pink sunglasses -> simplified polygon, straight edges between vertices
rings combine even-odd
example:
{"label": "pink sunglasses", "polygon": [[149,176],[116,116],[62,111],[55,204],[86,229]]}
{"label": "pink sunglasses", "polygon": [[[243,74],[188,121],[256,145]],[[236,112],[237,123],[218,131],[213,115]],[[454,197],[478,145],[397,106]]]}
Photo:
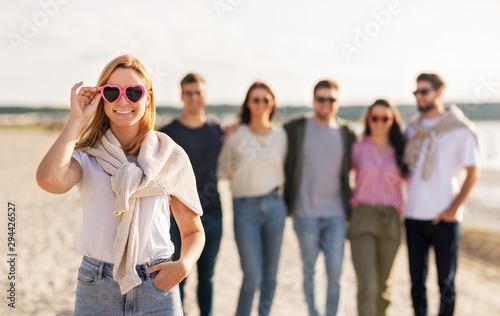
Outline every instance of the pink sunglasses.
{"label": "pink sunglasses", "polygon": [[122,89],[119,86],[106,84],[107,85],[102,86],[100,91],[102,96],[106,102],[112,104],[118,101],[123,94],[127,100],[132,103],[136,103],[140,101],[144,97],[146,90],[142,85],[129,85]]}

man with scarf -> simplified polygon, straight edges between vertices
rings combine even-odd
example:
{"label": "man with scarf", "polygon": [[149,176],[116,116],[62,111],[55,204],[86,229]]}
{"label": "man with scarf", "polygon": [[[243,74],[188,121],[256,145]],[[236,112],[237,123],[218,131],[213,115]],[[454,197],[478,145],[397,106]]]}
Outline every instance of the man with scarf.
{"label": "man with scarf", "polygon": [[410,272],[412,285],[411,292],[415,315],[427,315],[427,299],[425,282],[427,277],[429,252],[430,245],[434,248],[441,297],[439,315],[453,315],[454,311],[456,293],[454,281],[457,267],[457,259],[460,234],[460,222],[462,218],[462,207],[477,181],[479,172],[479,152],[474,125],[456,106],[444,107],[442,98],[445,83],[438,75],[422,73],[417,78],[417,88],[414,94],[416,98],[419,114],[409,120],[407,131],[408,142],[405,151],[405,160],[411,168],[412,174],[408,183],[408,198],[405,216]]}

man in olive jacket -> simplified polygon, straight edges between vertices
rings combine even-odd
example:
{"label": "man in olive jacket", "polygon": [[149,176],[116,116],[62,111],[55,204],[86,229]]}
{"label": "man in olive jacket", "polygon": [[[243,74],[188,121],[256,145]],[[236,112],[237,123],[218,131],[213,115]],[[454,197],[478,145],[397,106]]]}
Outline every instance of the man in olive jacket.
{"label": "man in olive jacket", "polygon": [[320,315],[315,297],[314,278],[316,260],[320,250],[324,251],[326,270],[328,279],[326,315],[337,315],[340,290],[339,282],[341,273],[346,233],[346,219],[349,213],[350,188],[348,175],[351,162],[351,148],[356,139],[355,134],[346,122],[336,117],[338,110],[338,85],[330,80],[324,80],[317,83],[314,89],[314,115],[297,119],[285,125],[288,138],[288,153],[285,165],[285,200],[293,217],[294,227],[300,246],[303,265],[303,285],[310,316]]}

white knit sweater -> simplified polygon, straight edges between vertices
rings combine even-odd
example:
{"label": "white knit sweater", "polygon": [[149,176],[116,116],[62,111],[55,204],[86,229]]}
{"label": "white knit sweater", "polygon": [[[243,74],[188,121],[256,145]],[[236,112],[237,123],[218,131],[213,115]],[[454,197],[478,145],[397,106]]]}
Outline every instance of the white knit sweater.
{"label": "white knit sweater", "polygon": [[147,196],[164,195],[171,195],[176,197],[191,210],[202,216],[202,210],[197,191],[194,173],[188,157],[184,150],[165,134],[151,131],[146,137],[141,147],[137,160],[139,168],[133,163],[129,163],[118,141],[109,128],[98,145],[94,148],[83,149],[89,154],[95,156],[98,163],[111,177],[112,190],[116,195],[114,213],[118,218],[117,232],[114,243],[114,262],[113,277],[119,284],[122,294],[126,293],[134,287],[142,283],[135,269],[138,258],[138,224],[139,198]]}

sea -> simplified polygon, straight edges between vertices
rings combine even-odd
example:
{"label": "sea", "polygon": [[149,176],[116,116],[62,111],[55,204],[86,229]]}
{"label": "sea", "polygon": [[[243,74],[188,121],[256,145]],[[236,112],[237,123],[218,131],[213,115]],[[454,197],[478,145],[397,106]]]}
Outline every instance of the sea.
{"label": "sea", "polygon": [[482,174],[480,179],[473,191],[465,209],[464,218],[464,225],[495,230],[500,230],[500,137],[500,121],[477,121],[476,124],[481,157],[481,168]]}

